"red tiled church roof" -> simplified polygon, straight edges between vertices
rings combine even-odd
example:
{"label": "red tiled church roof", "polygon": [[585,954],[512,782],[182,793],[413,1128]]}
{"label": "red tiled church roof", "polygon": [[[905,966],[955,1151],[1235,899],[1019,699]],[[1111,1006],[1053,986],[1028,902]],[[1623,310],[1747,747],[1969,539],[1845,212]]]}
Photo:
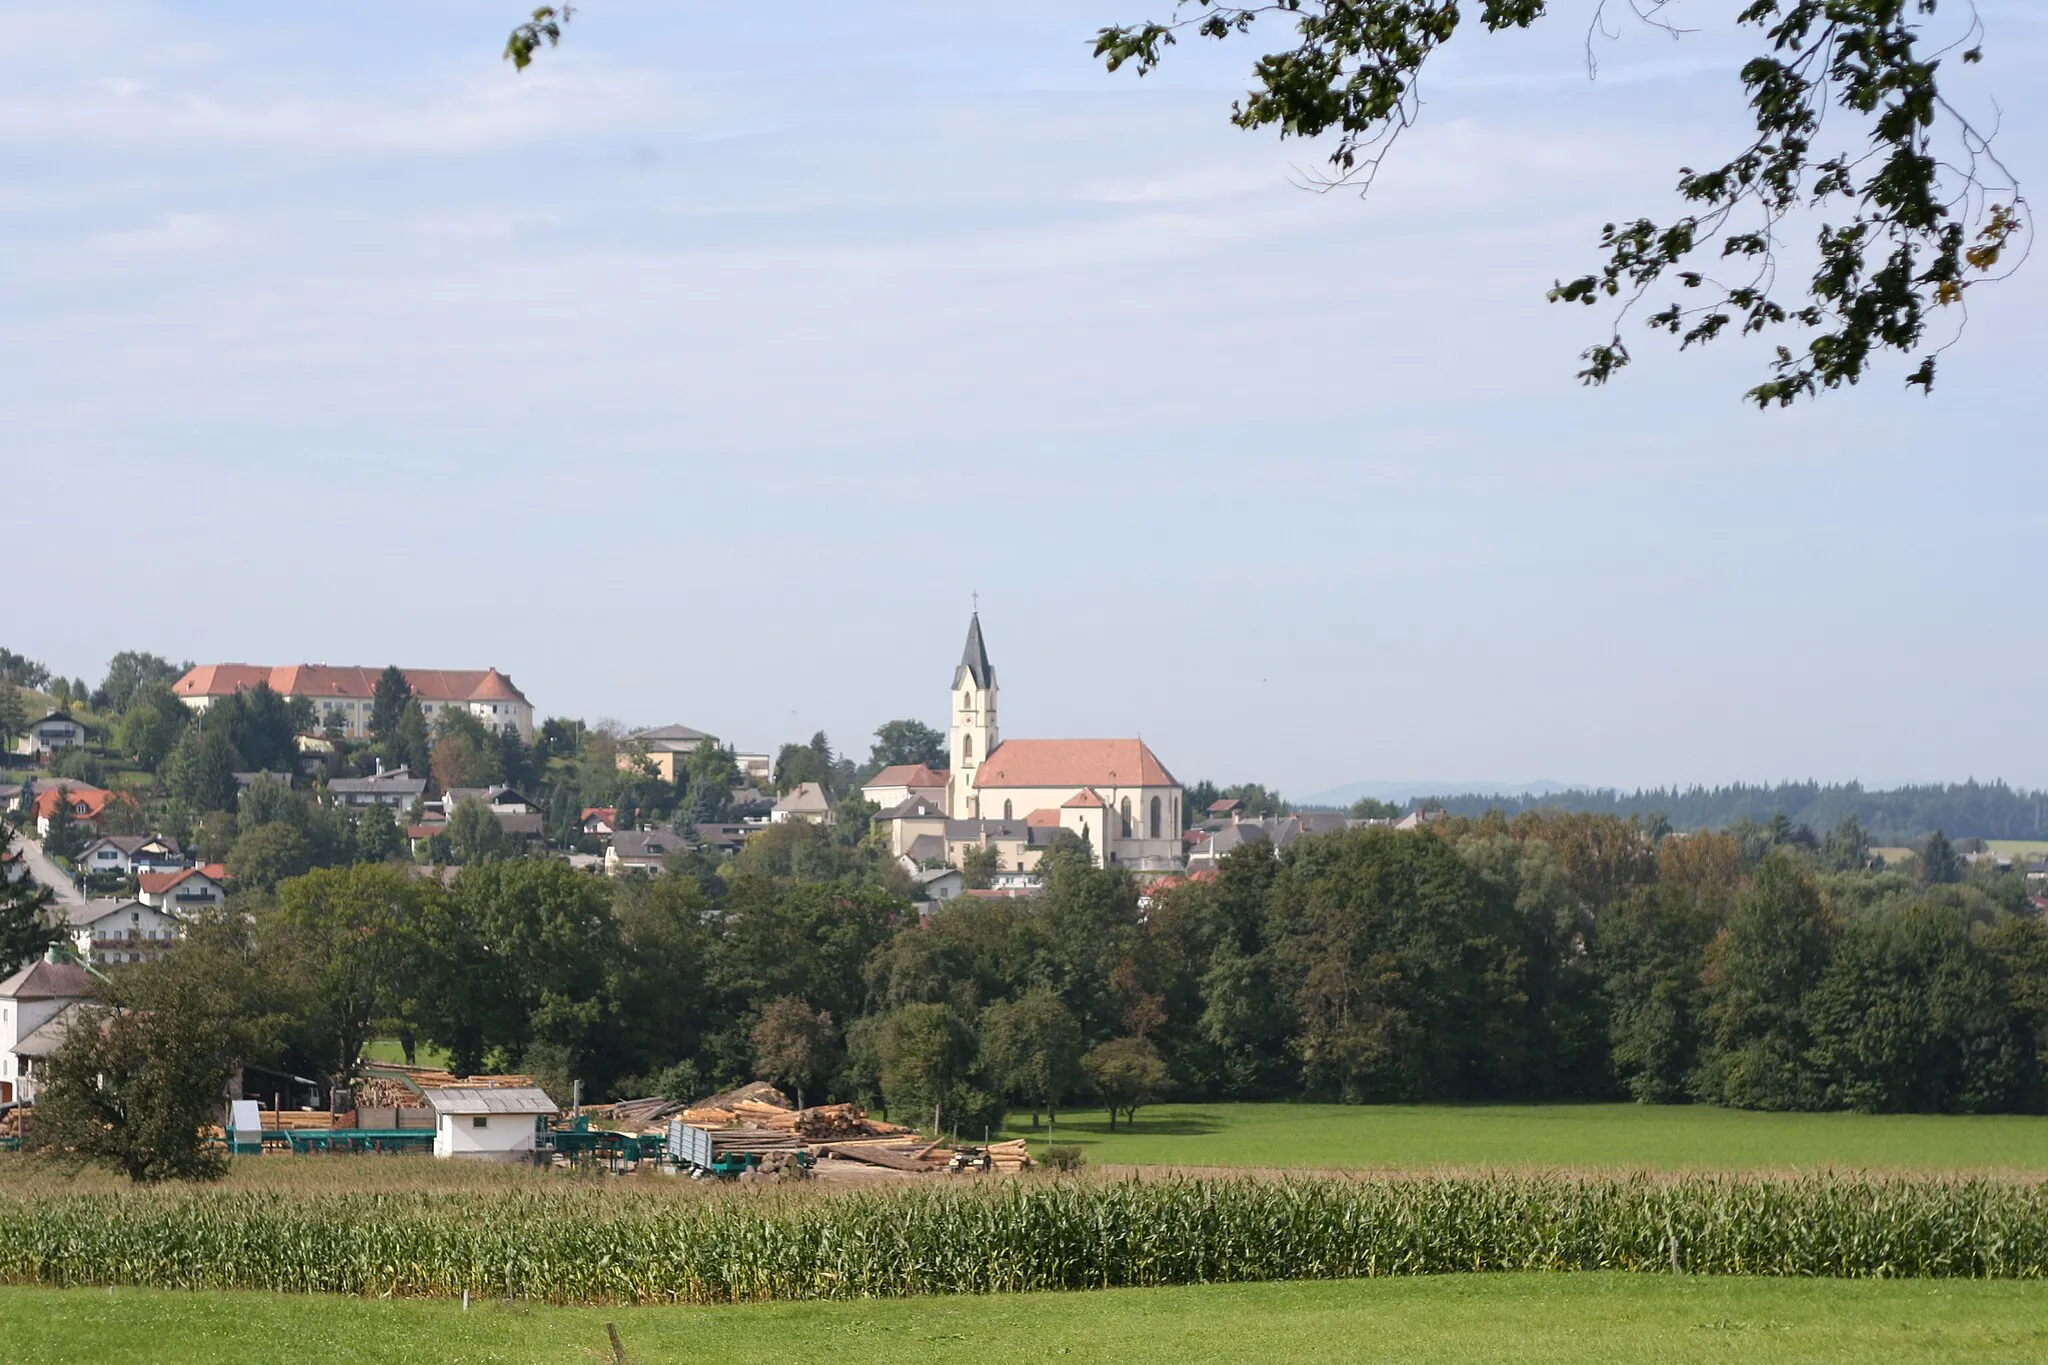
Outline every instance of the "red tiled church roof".
{"label": "red tiled church roof", "polygon": [[1108,786],[1112,787],[1175,786],[1179,783],[1140,739],[1081,740],[1012,740],[1001,741],[977,769],[974,780],[975,788]]}

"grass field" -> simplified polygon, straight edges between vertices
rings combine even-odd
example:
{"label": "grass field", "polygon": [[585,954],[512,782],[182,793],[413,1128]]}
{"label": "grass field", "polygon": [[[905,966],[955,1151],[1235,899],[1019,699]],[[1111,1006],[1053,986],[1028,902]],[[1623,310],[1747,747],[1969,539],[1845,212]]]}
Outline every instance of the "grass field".
{"label": "grass field", "polygon": [[[1113,1134],[1101,1110],[1061,1115],[1055,1138],[1079,1146],[1090,1163],[1308,1169],[1408,1169],[1488,1167],[1689,1170],[1810,1170],[1828,1167],[1863,1169],[2048,1171],[2048,1118],[2029,1116],[1957,1116],[1758,1113],[1701,1106],[1586,1105],[1362,1106],[1295,1104],[1159,1105],[1139,1111],[1135,1128],[1121,1123]],[[1013,1114],[1010,1135],[1042,1140],[1047,1133],[1030,1131],[1027,1117]]]}
{"label": "grass field", "polygon": [[634,1365],[709,1360],[887,1365],[1036,1358],[1129,1365],[1267,1362],[1513,1362],[1517,1365],[1743,1361],[1747,1365],[1967,1361],[1995,1365],[2048,1359],[2048,1285],[2006,1282],[1820,1281],[1585,1275],[1440,1276],[1439,1278],[741,1307],[567,1309],[482,1302],[466,1314],[455,1303],[255,1294],[0,1289],[0,1360],[21,1365],[91,1360],[100,1365],[222,1365],[292,1359],[408,1365],[413,1362],[599,1362],[610,1360],[605,1324],[613,1322]]}
{"label": "grass field", "polygon": [[1996,853],[2017,858],[2037,859],[2048,855],[2048,841],[2036,840],[1994,840],[1985,841],[1987,847]]}

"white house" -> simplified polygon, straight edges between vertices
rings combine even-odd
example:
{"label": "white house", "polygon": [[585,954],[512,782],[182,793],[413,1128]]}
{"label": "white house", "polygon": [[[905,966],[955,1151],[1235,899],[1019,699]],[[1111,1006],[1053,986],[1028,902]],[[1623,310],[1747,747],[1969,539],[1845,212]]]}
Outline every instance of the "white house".
{"label": "white house", "polygon": [[424,778],[415,778],[407,767],[401,766],[387,770],[381,770],[371,777],[331,779],[327,785],[328,799],[335,805],[358,808],[380,805],[403,810],[422,800],[428,784]]}
{"label": "white house", "polygon": [[79,955],[94,965],[123,964],[156,960],[176,942],[182,932],[178,919],[167,910],[136,901],[107,898],[66,906],[66,928]]}
{"label": "white house", "polygon": [[661,872],[668,855],[689,849],[691,843],[681,835],[667,830],[619,831],[614,835],[605,855],[604,867],[607,874],[615,876],[632,871]]}
{"label": "white house", "polygon": [[29,725],[15,747],[19,753],[43,756],[64,748],[84,746],[86,739],[85,726],[66,711],[54,710]]}
{"label": "white house", "polygon": [[948,775],[923,764],[908,764],[885,767],[862,787],[863,797],[887,811],[913,798],[920,798],[941,806],[946,802]]}
{"label": "white house", "polygon": [[86,875],[109,874],[126,877],[132,873],[176,871],[184,866],[182,851],[176,839],[154,835],[107,835],[96,839],[81,852],[76,864]]}
{"label": "white house", "polygon": [[75,1007],[93,992],[91,975],[78,965],[41,960],[24,967],[0,983],[0,1102],[33,1102],[40,1066],[62,1041],[75,1014]]}
{"label": "white house", "polygon": [[822,786],[815,782],[803,782],[784,795],[775,805],[770,818],[773,823],[782,823],[792,819],[800,819],[812,823],[833,824],[835,819],[830,801]]}
{"label": "white house", "polygon": [[[202,710],[216,700],[262,683],[289,701],[303,696],[312,702],[323,731],[331,720],[350,738],[365,738],[374,709],[375,688],[383,669],[372,667],[316,665],[268,666],[229,663],[196,666],[172,685],[172,691],[194,710]],[[400,669],[430,725],[447,711],[466,711],[494,732],[513,727],[529,744],[533,737],[533,707],[507,676],[490,667],[485,670],[407,669]]]}
{"label": "white house", "polygon": [[449,788],[444,792],[441,803],[445,813],[452,815],[456,807],[466,800],[477,800],[482,802],[496,814],[537,814],[539,809],[530,800],[515,790],[503,785],[495,785],[482,788]]}
{"label": "white house", "polygon": [[531,1159],[548,1120],[560,1110],[541,1088],[492,1088],[471,1086],[427,1089],[423,1094],[436,1115],[434,1155],[439,1158],[509,1161]]}
{"label": "white house", "polygon": [[180,915],[217,907],[224,902],[226,871],[216,863],[165,873],[145,873],[138,876],[139,900],[142,905]]}

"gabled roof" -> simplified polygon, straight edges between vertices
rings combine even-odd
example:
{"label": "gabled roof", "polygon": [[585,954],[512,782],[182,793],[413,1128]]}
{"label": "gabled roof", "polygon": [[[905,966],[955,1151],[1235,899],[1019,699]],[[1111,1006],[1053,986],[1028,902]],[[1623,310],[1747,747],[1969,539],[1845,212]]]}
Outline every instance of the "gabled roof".
{"label": "gabled roof", "polygon": [[73,929],[85,928],[123,912],[135,913],[144,912],[154,916],[161,912],[138,901],[115,898],[96,898],[81,902],[68,904],[65,908],[66,927]]}
{"label": "gabled roof", "polygon": [[985,689],[991,686],[994,680],[994,669],[989,660],[981,630],[977,611],[972,616],[961,660],[955,674],[955,687],[962,672],[974,679],[976,686]]}
{"label": "gabled roof", "polygon": [[138,886],[141,892],[152,895],[158,895],[167,892],[188,879],[203,878],[218,884],[224,879],[225,871],[219,864],[210,864],[199,867],[191,867],[166,873],[141,873],[138,878]]}
{"label": "gabled roof", "polygon": [[1062,808],[1104,808],[1107,804],[1101,796],[1091,788],[1084,788],[1062,803]]}
{"label": "gabled roof", "polygon": [[1058,827],[1060,823],[1060,817],[1057,809],[1047,808],[1042,808],[1031,812],[1026,817],[1027,825],[1033,827]]}
{"label": "gabled roof", "polygon": [[422,1095],[438,1114],[466,1115],[483,1114],[556,1114],[560,1109],[544,1090],[534,1087],[445,1086],[425,1088]]}
{"label": "gabled roof", "polygon": [[932,834],[924,834],[916,837],[905,847],[904,856],[919,864],[944,859],[946,855],[946,843],[942,837]]}
{"label": "gabled roof", "polygon": [[612,851],[621,859],[637,858],[660,859],[671,853],[680,852],[689,847],[689,841],[679,834],[666,830],[620,831],[613,836]]}
{"label": "gabled roof", "polygon": [[0,996],[17,1000],[82,998],[92,993],[94,983],[90,973],[84,967],[69,963],[56,963],[40,960],[24,967],[0,983]]}
{"label": "gabled roof", "polygon": [[803,782],[784,795],[776,804],[776,809],[784,812],[806,814],[830,812],[832,806],[821,784],[815,782]]}
{"label": "gabled roof", "polygon": [[49,1057],[60,1048],[72,1028],[81,1018],[80,1003],[75,1001],[65,1005],[54,1015],[17,1042],[14,1051],[16,1055],[36,1058]]}
{"label": "gabled roof", "polygon": [[873,817],[878,820],[920,819],[945,819],[945,812],[927,797],[911,796],[889,809]]}
{"label": "gabled roof", "polygon": [[1096,786],[1119,787],[1176,786],[1180,785],[1141,739],[1067,740],[1035,740],[1007,739],[990,752],[975,773],[975,788],[1026,787],[1044,788]]}
{"label": "gabled roof", "polygon": [[176,855],[180,852],[177,840],[167,836],[147,835],[102,835],[92,841],[81,852],[81,857],[104,845],[115,848],[125,854],[131,854],[154,845],[160,847],[168,854]]}
{"label": "gabled roof", "polygon": [[33,813],[37,818],[48,817],[55,812],[60,791],[66,793],[74,812],[82,811],[85,818],[91,819],[99,817],[112,793],[83,783],[70,783],[51,787],[39,792],[34,800]]}
{"label": "gabled roof", "polygon": [[868,788],[882,787],[933,788],[944,788],[948,781],[948,774],[932,769],[927,764],[890,765],[877,773],[863,785]]}
{"label": "gabled roof", "polygon": [[707,741],[715,743],[716,737],[681,724],[669,724],[636,731],[627,736],[628,742],[639,742],[659,751],[692,751]]}

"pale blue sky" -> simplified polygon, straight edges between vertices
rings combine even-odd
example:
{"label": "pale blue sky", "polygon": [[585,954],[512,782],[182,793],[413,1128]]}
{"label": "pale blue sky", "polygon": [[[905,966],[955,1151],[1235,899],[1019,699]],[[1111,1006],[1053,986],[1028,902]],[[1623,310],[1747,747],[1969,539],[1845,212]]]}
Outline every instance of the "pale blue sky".
{"label": "pale blue sky", "polygon": [[[1737,398],[1761,373],[1755,350],[1679,356],[1647,334],[1629,336],[1640,364],[1605,392],[1575,386],[1576,354],[1607,318],[1542,302],[1551,279],[1590,267],[1602,221],[1670,211],[1674,169],[1727,155],[1741,135],[1735,44],[1628,32],[1586,81],[1581,3],[1532,34],[1461,37],[1426,87],[1428,107],[1368,202],[1291,187],[1316,151],[1226,123],[1252,48],[1186,44],[1159,77],[1104,76],[1086,51],[1097,25],[1161,12],[1165,0],[734,5],[588,0],[565,47],[518,77],[497,54],[519,4],[457,0],[402,8],[101,2],[15,7],[0,61],[0,448],[10,513],[56,553],[22,552],[0,642],[94,679],[119,647],[211,660],[498,665],[547,713],[693,724],[755,749],[822,729],[857,754],[885,718],[937,721],[976,589],[1012,735],[1143,734],[1182,779],[1261,780],[1298,794],[1366,778],[1618,782],[1995,777],[2046,785],[2041,340],[2048,260],[1980,299],[1932,400],[1902,392],[1903,365],[1806,410],[1760,415]],[[2025,181],[2048,184],[2048,29],[2037,5],[2001,0],[1966,98],[2003,107],[2003,153]],[[1697,23],[1722,31],[1727,6],[1694,4]]]}

